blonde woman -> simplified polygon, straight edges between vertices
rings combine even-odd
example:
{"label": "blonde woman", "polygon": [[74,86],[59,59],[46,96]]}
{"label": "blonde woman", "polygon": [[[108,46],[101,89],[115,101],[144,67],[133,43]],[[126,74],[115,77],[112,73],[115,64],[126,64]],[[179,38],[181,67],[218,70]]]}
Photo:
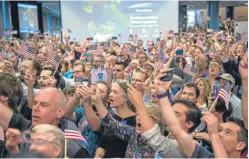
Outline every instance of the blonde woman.
{"label": "blonde woman", "polygon": [[194,83],[196,84],[199,89],[200,93],[199,97],[198,97],[196,105],[202,110],[206,111],[207,110],[208,110],[207,100],[208,100],[209,95],[211,92],[211,87],[208,80],[203,77],[199,77],[201,78],[196,79]]}

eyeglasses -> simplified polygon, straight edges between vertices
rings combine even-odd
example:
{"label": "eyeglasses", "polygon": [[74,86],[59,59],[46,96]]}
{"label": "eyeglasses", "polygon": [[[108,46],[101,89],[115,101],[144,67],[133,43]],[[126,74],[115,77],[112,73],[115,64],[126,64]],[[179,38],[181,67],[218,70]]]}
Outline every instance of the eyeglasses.
{"label": "eyeglasses", "polygon": [[94,61],[95,63],[99,62],[102,63],[104,61]]}

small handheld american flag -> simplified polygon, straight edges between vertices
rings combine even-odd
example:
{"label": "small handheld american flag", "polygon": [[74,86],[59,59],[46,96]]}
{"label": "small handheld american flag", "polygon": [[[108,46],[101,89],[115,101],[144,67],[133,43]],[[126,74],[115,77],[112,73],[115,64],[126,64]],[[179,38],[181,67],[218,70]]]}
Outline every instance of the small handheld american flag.
{"label": "small handheld american flag", "polygon": [[191,65],[187,64],[186,63],[185,69],[184,67],[183,72],[193,77],[194,76],[196,71],[195,68],[194,69]]}
{"label": "small handheld american flag", "polygon": [[54,66],[57,68],[59,65],[61,61],[61,58],[57,55],[56,54],[52,49],[48,49],[50,50],[49,53],[46,58],[48,62],[49,62]]}
{"label": "small handheld american flag", "polygon": [[4,130],[1,126],[0,129],[0,141],[4,141],[5,140],[4,131]]}
{"label": "small handheld american flag", "polygon": [[225,86],[222,88],[220,90],[217,97],[218,98],[222,99],[225,103],[226,107],[227,110],[228,108],[229,103],[230,99],[230,96],[231,86],[229,82],[226,82]]}
{"label": "small handheld american flag", "polygon": [[31,47],[27,44],[23,44],[19,47],[21,48],[16,52],[19,53],[21,55],[23,55],[25,57],[32,58],[33,59],[34,58],[37,51],[37,49]]}
{"label": "small handheld american flag", "polygon": [[65,130],[64,133],[64,137],[65,139],[78,140],[82,141],[86,143],[88,142],[86,140],[79,131],[73,130]]}
{"label": "small handheld american flag", "polygon": [[248,37],[246,33],[240,35],[237,37],[241,37],[237,39],[236,38],[236,42],[239,44],[242,44],[247,42],[248,41]]}
{"label": "small handheld american flag", "polygon": [[130,55],[130,56],[134,54],[136,51],[136,47],[132,45],[128,44],[130,45],[126,45],[128,46],[124,47],[123,52],[126,54]]}
{"label": "small handheld american flag", "polygon": [[155,62],[154,65],[155,70],[159,70],[162,69],[163,65],[163,62],[161,61],[159,62]]}

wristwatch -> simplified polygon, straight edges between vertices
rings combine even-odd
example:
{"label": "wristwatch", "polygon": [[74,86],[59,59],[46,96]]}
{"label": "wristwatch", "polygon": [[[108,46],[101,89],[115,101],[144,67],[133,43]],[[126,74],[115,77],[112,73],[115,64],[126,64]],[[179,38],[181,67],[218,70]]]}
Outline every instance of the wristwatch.
{"label": "wristwatch", "polygon": [[158,94],[157,97],[159,99],[163,98],[169,95],[168,91],[165,92],[161,94]]}

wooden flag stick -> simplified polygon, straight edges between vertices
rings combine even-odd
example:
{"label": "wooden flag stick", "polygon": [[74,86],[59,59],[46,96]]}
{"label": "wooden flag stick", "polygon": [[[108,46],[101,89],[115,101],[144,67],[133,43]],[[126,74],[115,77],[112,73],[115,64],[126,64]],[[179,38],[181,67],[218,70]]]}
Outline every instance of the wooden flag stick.
{"label": "wooden flag stick", "polygon": [[53,75],[54,76],[56,72],[57,71],[60,64],[62,60],[61,58],[59,62],[59,63],[54,72]]}
{"label": "wooden flag stick", "polygon": [[217,96],[214,102],[210,108],[208,112],[210,113],[214,106],[215,106],[218,99],[218,98]]}
{"label": "wooden flag stick", "polygon": [[65,143],[64,156],[65,159],[67,158],[67,139],[65,139]]}

